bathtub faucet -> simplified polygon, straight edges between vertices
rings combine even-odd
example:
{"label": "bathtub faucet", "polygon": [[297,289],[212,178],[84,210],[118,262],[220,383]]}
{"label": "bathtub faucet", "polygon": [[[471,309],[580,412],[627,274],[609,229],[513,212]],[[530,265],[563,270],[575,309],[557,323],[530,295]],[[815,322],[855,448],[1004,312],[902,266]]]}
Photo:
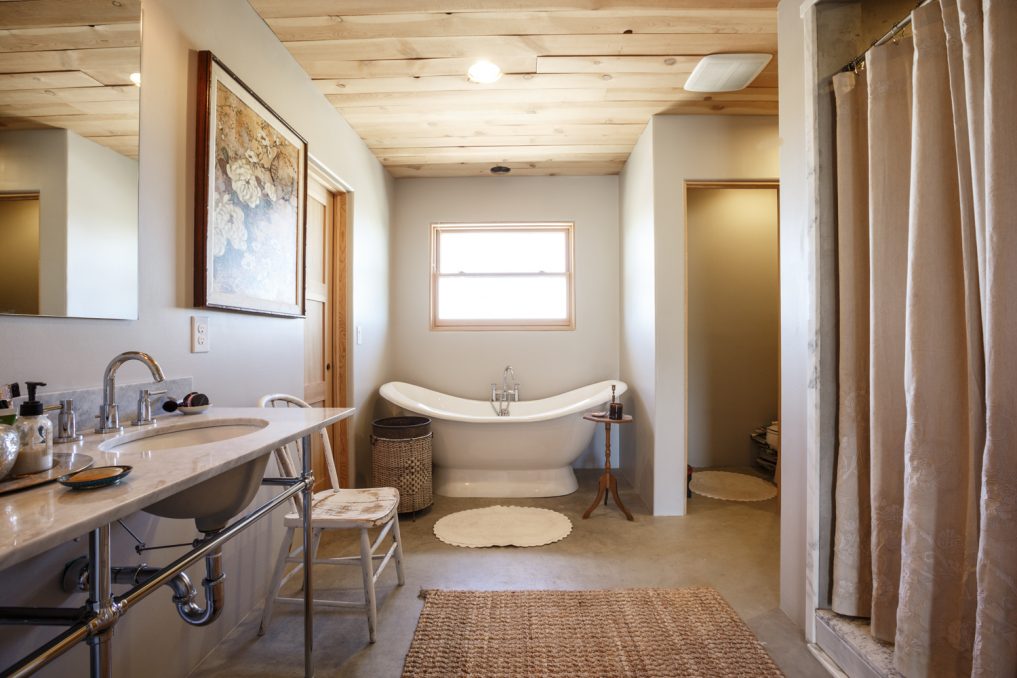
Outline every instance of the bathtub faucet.
{"label": "bathtub faucet", "polygon": [[491,403],[498,416],[505,416],[509,415],[509,403],[513,401],[517,402],[519,399],[519,384],[515,380],[514,370],[511,366],[507,366],[503,372],[502,388],[499,391],[496,383],[491,383]]}

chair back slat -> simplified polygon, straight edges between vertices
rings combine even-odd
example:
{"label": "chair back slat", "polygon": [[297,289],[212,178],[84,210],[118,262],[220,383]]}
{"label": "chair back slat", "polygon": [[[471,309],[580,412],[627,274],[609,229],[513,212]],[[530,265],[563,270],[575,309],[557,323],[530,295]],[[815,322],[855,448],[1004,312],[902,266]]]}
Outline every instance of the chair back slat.
{"label": "chair back slat", "polygon": [[321,428],[321,432],[325,461],[332,489],[338,491],[341,487],[335,465],[334,457],[331,444],[325,428]]}
{"label": "chair back slat", "polygon": [[[274,455],[282,473],[289,477],[299,477],[302,467],[299,442],[295,441],[275,449]],[[259,399],[259,407],[295,407],[310,408],[309,404],[297,397],[286,394],[270,394]],[[324,456],[329,479],[333,490],[339,490],[340,486],[333,456],[332,449],[326,428],[319,429],[323,445]],[[302,503],[295,496],[290,499],[297,514],[302,518]]]}

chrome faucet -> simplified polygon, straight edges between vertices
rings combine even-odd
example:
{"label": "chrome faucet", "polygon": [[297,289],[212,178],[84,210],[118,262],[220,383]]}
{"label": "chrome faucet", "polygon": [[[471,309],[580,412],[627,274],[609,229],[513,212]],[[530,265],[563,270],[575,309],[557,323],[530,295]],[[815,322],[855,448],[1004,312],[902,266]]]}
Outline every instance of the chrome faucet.
{"label": "chrome faucet", "polygon": [[116,394],[115,375],[120,366],[126,362],[133,360],[141,362],[147,366],[156,382],[164,382],[165,376],[161,367],[156,360],[146,353],[137,351],[128,351],[120,354],[113,358],[105,369],[103,377],[103,401],[98,415],[99,423],[96,429],[98,433],[121,432],[122,428],[119,423],[119,418],[116,401]]}
{"label": "chrome faucet", "polygon": [[519,402],[519,384],[515,380],[515,374],[512,366],[506,366],[503,372],[502,389],[499,391],[496,383],[491,383],[491,403],[498,416],[505,416],[509,415],[509,402]]}

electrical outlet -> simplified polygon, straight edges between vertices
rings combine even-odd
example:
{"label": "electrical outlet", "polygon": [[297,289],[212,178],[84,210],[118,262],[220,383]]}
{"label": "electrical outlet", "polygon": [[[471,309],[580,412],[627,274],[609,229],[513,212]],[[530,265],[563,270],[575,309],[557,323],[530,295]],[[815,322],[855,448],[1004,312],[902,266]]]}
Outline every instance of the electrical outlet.
{"label": "electrical outlet", "polygon": [[357,325],[355,328],[355,341],[357,345],[361,345],[363,342],[362,326]]}
{"label": "electrical outlet", "polygon": [[209,352],[210,348],[208,316],[191,316],[191,353]]}

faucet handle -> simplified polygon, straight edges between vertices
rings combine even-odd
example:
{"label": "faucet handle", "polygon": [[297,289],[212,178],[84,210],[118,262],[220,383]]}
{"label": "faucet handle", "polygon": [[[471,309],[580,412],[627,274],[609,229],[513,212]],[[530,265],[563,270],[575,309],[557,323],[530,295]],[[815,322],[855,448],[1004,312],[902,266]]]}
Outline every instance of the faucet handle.
{"label": "faucet handle", "polygon": [[76,429],[77,424],[76,417],[73,407],[74,402],[73,399],[63,399],[58,407],[60,411],[58,416],[57,429],[57,433],[53,439],[55,443],[62,443],[79,442],[83,440],[84,436],[78,433]]}
{"label": "faucet handle", "polygon": [[107,405],[101,405],[99,413],[95,418],[99,420],[99,424],[96,428],[94,432],[103,434],[108,433],[123,433],[123,427],[119,422],[119,414],[117,402],[113,402]]}
{"label": "faucet handle", "polygon": [[166,394],[167,390],[152,391],[148,389],[142,389],[139,394],[139,398],[137,406],[137,416],[134,425],[139,426],[147,425],[153,423],[152,412],[152,397]]}

